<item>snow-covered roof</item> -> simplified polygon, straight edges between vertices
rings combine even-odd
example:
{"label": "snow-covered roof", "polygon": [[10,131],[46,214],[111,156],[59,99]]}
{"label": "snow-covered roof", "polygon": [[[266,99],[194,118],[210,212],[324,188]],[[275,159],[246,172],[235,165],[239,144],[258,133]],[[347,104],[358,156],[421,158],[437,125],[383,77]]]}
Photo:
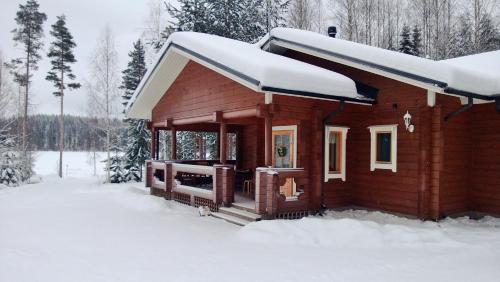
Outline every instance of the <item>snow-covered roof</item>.
{"label": "snow-covered roof", "polygon": [[185,66],[190,59],[238,82],[257,92],[266,92],[290,95],[308,96],[314,98],[338,100],[343,100],[350,102],[371,103],[369,99],[357,93],[355,82],[346,76],[312,65],[261,50],[257,45],[212,35],[192,32],[178,32],[171,35],[160,52],[155,64],[148,71],[135,92],[127,107],[127,116],[133,118],[140,118],[149,119],[153,108]]}
{"label": "snow-covered roof", "polygon": [[[481,99],[492,100],[495,96],[500,94],[500,82],[499,51],[444,61],[436,61],[348,41],[331,37],[313,32],[287,28],[274,28],[267,36],[257,43],[261,48],[266,48],[270,45],[298,51],[375,73],[437,92],[446,93],[462,96],[470,96]],[[487,71],[481,71],[482,67],[489,65]]]}
{"label": "snow-covered roof", "polygon": [[490,93],[500,95],[500,50],[497,51],[494,51],[461,57],[440,61],[440,63],[446,64],[458,69],[461,69],[472,76],[476,76],[478,78],[470,82],[463,82],[473,84],[475,88],[480,87],[491,90]]}

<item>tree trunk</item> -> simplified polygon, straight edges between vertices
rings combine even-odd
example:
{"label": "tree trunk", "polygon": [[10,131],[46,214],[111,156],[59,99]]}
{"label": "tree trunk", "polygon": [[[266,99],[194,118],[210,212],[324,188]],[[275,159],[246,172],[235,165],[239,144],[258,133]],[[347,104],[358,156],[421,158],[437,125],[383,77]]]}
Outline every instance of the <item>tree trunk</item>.
{"label": "tree trunk", "polygon": [[30,73],[29,71],[30,59],[29,52],[27,56],[26,71],[25,91],[24,96],[24,111],[22,125],[22,142],[23,162],[26,158],[27,146],[27,129],[28,107],[28,103],[29,81],[29,77]]}
{"label": "tree trunk", "polygon": [[59,125],[60,129],[59,144],[60,153],[59,160],[59,177],[62,178],[63,176],[63,162],[64,140],[64,114],[63,110],[64,104],[64,74],[61,70],[61,79],[60,96],[61,94],[60,101],[60,112]]}

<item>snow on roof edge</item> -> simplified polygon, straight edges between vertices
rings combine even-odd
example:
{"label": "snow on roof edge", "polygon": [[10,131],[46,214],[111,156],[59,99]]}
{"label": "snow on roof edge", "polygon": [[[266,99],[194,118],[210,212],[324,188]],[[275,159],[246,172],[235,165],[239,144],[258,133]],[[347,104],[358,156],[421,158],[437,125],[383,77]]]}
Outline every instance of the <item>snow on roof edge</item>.
{"label": "snow on roof edge", "polygon": [[[270,41],[276,41],[283,40],[306,46],[309,50],[318,49],[329,52],[334,52],[355,63],[368,62],[374,68],[378,66],[380,71],[392,72],[391,68],[396,71],[393,74],[413,80],[423,78],[423,82],[434,84],[433,81],[438,83],[438,87],[443,90],[439,92],[461,95],[469,95],[486,100],[493,100],[500,91],[500,83],[490,77],[483,76],[478,72],[472,72],[454,65],[419,57],[414,56],[363,44],[331,37],[321,34],[309,31],[287,28],[275,28],[266,36],[270,40],[261,39],[257,44],[262,48]],[[478,83],[471,83],[473,81]]]}
{"label": "snow on roof edge", "polygon": [[[262,57],[267,57],[261,63],[268,68],[264,68],[263,72],[267,71],[267,76],[260,72],[253,73],[267,79],[254,79],[261,83],[260,87],[266,87],[276,89],[291,90],[282,94],[299,95],[299,92],[304,92],[304,97],[309,88],[299,89],[304,85],[311,84],[306,81],[298,82],[278,74],[273,76],[281,77],[281,82],[288,81],[290,88],[280,88],[280,85],[271,79],[269,73],[277,72],[276,66],[270,65],[268,61],[271,59],[281,63],[275,65],[299,66],[299,67],[285,69],[281,68],[281,71],[289,75],[300,75],[323,83],[317,83],[312,87],[313,91],[309,91],[309,93],[316,93],[324,99],[329,98],[335,100],[340,99],[360,103],[371,103],[372,99],[367,99],[357,94],[356,88],[354,82],[349,78],[334,72],[330,71],[305,63],[277,55],[262,51],[256,44],[250,44],[217,36],[191,32],[179,32],[171,35],[157,55],[152,68],[149,68],[128,103],[126,109],[126,116],[128,114],[150,81],[154,76],[157,69],[164,59],[168,51],[171,47],[182,48],[193,52],[200,51],[196,46],[202,45],[210,40],[200,41],[198,37],[209,37],[208,39],[224,40],[225,43],[232,42],[232,44],[244,44],[252,48],[252,52],[262,52]],[[341,85],[335,88],[330,87],[333,80]],[[214,58],[209,58],[213,62],[220,63]],[[216,53],[217,50],[212,47],[211,53]],[[201,53],[210,53],[209,51],[201,50]],[[188,48],[189,45],[194,46],[194,48]],[[222,51],[225,55],[228,52]],[[189,41],[191,35],[191,42]],[[335,95],[332,94],[334,90]]]}

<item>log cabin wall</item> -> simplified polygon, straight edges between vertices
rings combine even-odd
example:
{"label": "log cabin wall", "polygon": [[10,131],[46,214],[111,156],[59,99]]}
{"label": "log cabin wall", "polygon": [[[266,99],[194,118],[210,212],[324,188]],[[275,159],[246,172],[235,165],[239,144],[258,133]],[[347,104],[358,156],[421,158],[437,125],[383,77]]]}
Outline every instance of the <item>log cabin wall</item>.
{"label": "log cabin wall", "polygon": [[[418,216],[421,208],[419,204],[419,189],[422,185],[420,175],[420,163],[419,153],[421,149],[420,134],[421,127],[420,120],[420,112],[427,107],[426,91],[422,89],[384,77],[293,51],[288,51],[285,55],[289,57],[310,63],[345,75],[355,80],[379,89],[378,103],[373,106],[366,106],[347,104],[345,111],[333,119],[331,124],[351,127],[347,135],[347,161],[346,182],[338,179],[328,181],[324,186],[325,190],[325,200],[328,207],[332,208],[350,205],[411,215]],[[378,125],[389,125],[398,123],[398,157],[396,174],[389,170],[380,170],[370,171],[370,134],[367,126]],[[407,110],[412,116],[412,122],[415,126],[415,133],[409,133],[405,128],[403,117]],[[335,108],[332,104],[323,102],[319,106],[322,111],[322,118]],[[316,135],[321,136],[321,125]],[[318,141],[321,145],[321,138],[315,137]],[[322,161],[321,155],[317,160]],[[426,190],[430,188],[427,183]],[[321,167],[321,163],[316,164]]]}
{"label": "log cabin wall", "polygon": [[471,139],[470,145],[471,145],[470,180],[471,182],[469,188],[470,206],[472,210],[500,216],[500,114],[496,111],[494,103],[488,104],[474,105],[471,111],[472,118],[471,118],[469,135]]}
{"label": "log cabin wall", "polygon": [[[445,216],[474,211],[500,215],[500,129],[500,115],[496,112],[494,104],[475,105],[471,110],[452,118],[448,122],[444,122],[445,115],[462,107],[459,98],[437,94],[436,106],[431,108],[426,105],[426,91],[397,81],[294,51],[287,51],[286,56],[313,64],[345,75],[353,79],[379,89],[378,104],[369,109],[348,105],[345,111],[333,120],[332,124],[350,126],[347,141],[347,181],[331,180],[325,185],[326,204],[330,207],[341,207],[349,203],[353,205],[419,216],[423,218],[437,219]],[[398,123],[398,163],[397,174],[384,170],[369,171],[369,135],[365,131],[367,126],[378,124],[393,124]],[[414,133],[410,133],[405,130],[402,118],[407,109],[412,116],[412,122],[416,128]]]}
{"label": "log cabin wall", "polygon": [[448,96],[438,95],[437,100],[437,104],[441,109],[441,118],[437,120],[441,121],[442,136],[442,167],[440,175],[439,199],[439,211],[438,218],[470,211],[469,204],[468,190],[470,186],[470,169],[471,145],[470,132],[471,112],[465,112],[452,118],[445,122],[444,119],[446,115],[458,109],[462,106],[459,98]]}

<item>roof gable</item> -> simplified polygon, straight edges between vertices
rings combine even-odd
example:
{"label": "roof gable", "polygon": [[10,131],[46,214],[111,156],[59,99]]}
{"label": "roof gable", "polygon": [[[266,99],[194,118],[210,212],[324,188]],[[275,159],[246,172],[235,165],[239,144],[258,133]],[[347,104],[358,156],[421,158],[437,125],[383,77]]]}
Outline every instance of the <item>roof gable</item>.
{"label": "roof gable", "polygon": [[227,77],[232,79],[257,92],[269,92],[287,95],[303,96],[322,99],[339,100],[360,103],[371,104],[373,100],[358,94],[355,82],[346,76],[305,63],[263,51],[256,45],[212,35],[190,32],[178,32],[171,35],[160,52],[154,67],[150,68],[134,94],[127,108],[127,116],[133,118],[142,118],[149,119],[151,115],[151,110],[170,86],[189,60],[194,61]]}

